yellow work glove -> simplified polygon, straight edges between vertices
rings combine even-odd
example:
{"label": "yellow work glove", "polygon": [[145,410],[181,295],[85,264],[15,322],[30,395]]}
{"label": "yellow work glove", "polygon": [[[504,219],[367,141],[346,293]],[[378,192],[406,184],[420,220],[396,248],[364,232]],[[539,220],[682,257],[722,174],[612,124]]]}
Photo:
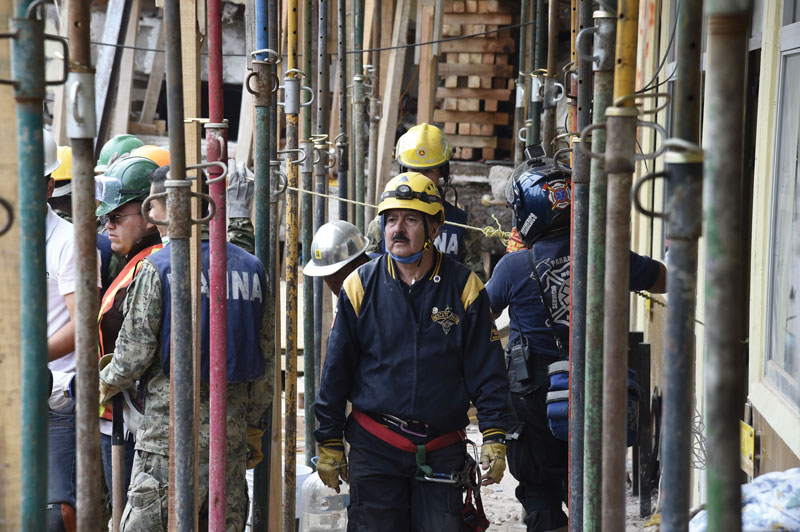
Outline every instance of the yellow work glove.
{"label": "yellow work glove", "polygon": [[[99,402],[100,414],[101,416],[104,410],[104,405],[110,404],[112,397],[119,392],[119,390],[104,382],[101,377],[99,381]],[[98,370],[100,372],[111,363],[113,356],[113,352],[100,358],[98,365]]]}
{"label": "yellow work glove", "polygon": [[263,460],[262,443],[263,430],[255,427],[247,426],[247,448],[246,469],[252,469]]}
{"label": "yellow work glove", "polygon": [[506,452],[505,435],[503,431],[496,429],[490,429],[483,432],[484,440],[481,450],[480,460],[482,469],[487,472],[482,476],[482,485],[487,485],[500,482],[503,478],[506,467]]}
{"label": "yellow work glove", "polygon": [[317,471],[322,482],[327,486],[339,492],[340,477],[347,482],[348,478],[347,461],[345,456],[343,443],[341,439],[333,439],[320,443],[319,448],[319,459],[317,463]]}

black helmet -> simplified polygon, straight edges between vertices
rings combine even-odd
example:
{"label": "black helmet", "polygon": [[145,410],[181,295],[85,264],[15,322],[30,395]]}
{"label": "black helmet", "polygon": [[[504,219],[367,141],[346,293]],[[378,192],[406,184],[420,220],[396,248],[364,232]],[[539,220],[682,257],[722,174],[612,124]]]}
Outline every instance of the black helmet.
{"label": "black helmet", "polygon": [[538,158],[524,162],[517,167],[508,182],[506,189],[507,206],[513,209],[515,225],[524,243],[529,246],[543,234],[551,230],[568,226],[570,222],[571,195],[569,174],[549,163]]}

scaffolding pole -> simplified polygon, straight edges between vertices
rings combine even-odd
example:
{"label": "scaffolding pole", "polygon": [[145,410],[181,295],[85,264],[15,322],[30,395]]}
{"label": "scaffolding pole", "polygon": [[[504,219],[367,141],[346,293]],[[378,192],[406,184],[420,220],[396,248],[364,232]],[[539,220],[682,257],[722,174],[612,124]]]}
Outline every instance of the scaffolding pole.
{"label": "scaffolding pole", "polygon": [[[573,199],[572,212],[571,289],[570,388],[570,472],[569,489],[570,531],[577,532],[583,529],[583,475],[584,429],[585,359],[586,325],[586,285],[587,281],[590,186],[590,159],[579,147],[580,139],[573,139],[573,168],[572,177]],[[591,117],[592,75],[591,41],[575,42],[578,82],[576,107],[577,131],[589,126]],[[579,0],[577,31],[581,32],[592,26],[592,0]]]}
{"label": "scaffolding pole", "polygon": [[707,490],[709,531],[736,531],[741,529],[741,503],[739,459],[739,421],[742,408],[743,388],[746,377],[743,361],[747,333],[743,313],[746,303],[744,291],[742,252],[744,214],[738,207],[742,205],[743,147],[744,108],[749,21],[752,4],[750,0],[731,1],[705,0],[705,13],[708,23],[706,58],[705,103],[708,129],[715,136],[706,151],[704,174],[704,207],[706,258],[705,285],[705,345],[707,354],[705,380],[708,461]]}
{"label": "scaffolding pole", "polygon": [[[313,278],[304,278],[303,287],[303,305],[304,313],[303,330],[304,346],[303,350],[304,362],[304,399],[305,431],[304,437],[306,466],[312,467],[311,458],[317,454],[313,435],[314,423],[309,421],[314,419],[315,377],[315,347],[316,343],[314,322],[308,311],[314,307]],[[301,172],[302,188],[309,191],[313,189],[313,169],[314,151],[312,141],[312,106],[306,105],[303,110],[302,128],[304,159]],[[302,69],[307,80],[312,80],[312,28],[313,0],[304,0],[302,16],[303,38],[303,52]],[[302,223],[302,257],[304,266],[311,260],[311,246],[314,229],[314,210],[311,194],[303,194],[301,201]],[[309,94],[306,104],[310,104],[313,94]]]}
{"label": "scaffolding pole", "polygon": [[[91,65],[90,26],[82,22],[90,19],[90,1],[81,0],[68,3],[70,50],[70,71],[68,85],[78,87],[70,90],[67,115],[67,131],[72,149],[72,211],[75,234],[76,309],[75,324],[76,384],[76,432],[75,436],[77,463],[76,480],[77,530],[98,530],[102,521],[101,509],[97,503],[101,496],[101,490],[97,480],[101,473],[98,410],[97,330],[98,301],[97,296],[97,262],[96,219],[94,211],[94,136],[96,129],[94,110],[94,70]],[[114,501],[114,516],[121,515],[120,501]],[[80,116],[75,115],[76,108],[85,112]]]}
{"label": "scaffolding pole", "polygon": [[[189,275],[175,275],[170,283],[171,295],[172,347],[170,384],[173,389],[170,408],[174,421],[174,446],[170,454],[175,466],[175,530],[181,532],[194,530],[197,507],[195,498],[194,407],[192,398],[194,390],[191,291]],[[191,182],[185,179],[185,171],[182,57],[181,52],[181,20],[179,0],[164,0],[164,17],[166,32],[167,94],[170,164],[170,175],[165,184],[168,192],[167,208],[168,208],[171,268],[177,272],[190,272],[189,242],[191,234],[190,219],[190,204]]]}
{"label": "scaffolding pole", "polygon": [[529,117],[530,123],[526,138],[527,145],[536,145],[542,143],[542,123],[543,97],[544,79],[543,75],[545,66],[545,40],[546,36],[545,27],[545,0],[530,0],[536,2],[533,17],[535,21],[533,56],[533,71],[531,75],[531,102],[529,108]]}
{"label": "scaffolding pole", "polygon": [[[283,525],[284,531],[291,531],[295,528],[297,409],[297,356],[298,284],[298,198],[296,190],[287,190],[286,222],[286,345],[285,362],[285,418]],[[298,164],[302,163],[304,158],[298,148],[298,118],[300,107],[300,82],[304,73],[297,69],[297,12],[298,0],[288,0],[287,19],[287,68],[284,79],[284,109],[286,120],[286,173],[288,186],[296,189],[298,184]]]}
{"label": "scaffolding pole", "polygon": [[685,531],[688,527],[690,504],[690,471],[694,386],[694,324],[696,295],[698,240],[701,228],[702,166],[703,157],[700,145],[701,62],[702,0],[685,0],[678,11],[676,48],[677,62],[673,112],[674,136],[695,148],[688,151],[670,151],[665,158],[665,173],[668,177],[666,221],[666,236],[670,244],[667,284],[669,305],[666,310],[666,330],[664,338],[664,361],[665,398],[663,430],[669,437],[662,439],[662,489],[664,504],[662,514],[662,526],[665,531]]}
{"label": "scaffolding pole", "polygon": [[[528,26],[523,25],[519,27],[519,44],[518,48],[519,52],[518,73],[516,84],[516,95],[514,119],[514,130],[515,134],[514,151],[514,163],[516,167],[522,162],[524,150],[527,140],[520,132],[524,125],[525,109],[530,86],[528,82],[529,74],[526,70],[527,66],[529,53],[528,38]],[[529,0],[522,0],[520,3],[520,22],[523,24],[529,21],[530,15],[530,5]]]}
{"label": "scaffolding pole", "polygon": [[[334,141],[337,151],[338,196],[342,199],[348,199],[348,153],[349,149],[347,133],[347,81],[346,24],[346,0],[337,0],[337,41],[338,107],[338,133]],[[344,201],[339,201],[339,219],[348,221],[348,203]]]}
{"label": "scaffolding pole", "polygon": [[633,96],[635,87],[639,0],[620,0],[618,6],[615,74],[614,79],[614,106],[607,109],[607,141],[605,155],[606,170],[608,174],[607,230],[606,247],[603,381],[602,468],[602,530],[625,530],[625,474],[626,432],[628,323],[630,302],[629,297],[629,256],[631,236],[630,195],[633,174],[638,110],[634,107]]}
{"label": "scaffolding pole", "polygon": [[555,143],[556,127],[556,115],[557,107],[555,94],[557,90],[557,71],[559,2],[556,0],[549,0],[547,46],[547,70],[544,80],[544,88],[542,128],[542,144],[546,157],[553,157],[556,148]]}
{"label": "scaffolding pole", "polygon": [[[316,102],[317,108],[315,129],[317,141],[315,147],[319,157],[314,169],[315,185],[315,191],[319,194],[326,194],[328,181],[328,159],[330,142],[328,138],[329,116],[330,111],[329,102],[329,78],[330,74],[329,56],[327,51],[329,0],[318,0],[317,73]],[[323,301],[324,286],[322,277],[313,277],[314,293],[314,370],[315,380],[321,376],[322,331]],[[326,219],[326,207],[325,198],[318,195],[315,199],[314,228],[315,232],[322,226]],[[306,418],[306,424],[313,424],[316,417]]]}
{"label": "scaffolding pole", "polygon": [[[17,5],[17,17],[9,21],[16,33],[12,50],[12,75],[15,80],[14,91],[16,101],[18,180],[19,201],[18,208],[20,235],[21,337],[22,385],[22,438],[23,444],[21,461],[22,475],[22,530],[45,530],[45,508],[47,503],[48,461],[47,441],[48,433],[48,373],[47,320],[42,319],[42,309],[47,309],[45,216],[46,190],[43,173],[44,165],[42,104],[45,96],[44,60],[44,23],[28,8],[35,2],[22,0]],[[39,182],[42,186],[31,186]]]}
{"label": "scaffolding pole", "polygon": [[[587,268],[585,350],[585,374],[583,527],[586,532],[597,532],[601,531],[602,473],[602,425],[603,341],[607,187],[607,177],[604,159],[595,157],[591,159]],[[594,73],[593,94],[593,131],[591,139],[591,153],[602,154],[606,151],[605,110],[613,103],[614,55],[616,35],[616,13],[600,10],[593,13],[595,27],[592,57],[592,65]],[[582,142],[578,147],[585,147],[587,143],[586,136],[582,127]]]}

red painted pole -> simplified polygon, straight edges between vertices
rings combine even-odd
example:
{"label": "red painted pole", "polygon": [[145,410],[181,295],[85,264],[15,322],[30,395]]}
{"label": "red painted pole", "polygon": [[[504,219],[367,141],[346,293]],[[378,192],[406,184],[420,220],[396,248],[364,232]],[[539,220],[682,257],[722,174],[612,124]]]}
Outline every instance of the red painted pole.
{"label": "red painted pole", "polygon": [[[226,227],[226,183],[224,178],[209,185],[209,193],[216,205],[216,216],[210,220],[209,309],[210,347],[210,431],[209,454],[209,531],[214,532],[224,532],[226,528],[226,462],[227,440],[226,426],[227,344]],[[206,126],[207,162],[227,160],[226,133],[227,126],[224,122],[222,82],[222,39],[221,0],[208,0],[209,70],[209,122]],[[209,167],[209,180],[220,177],[222,171],[217,167]]]}

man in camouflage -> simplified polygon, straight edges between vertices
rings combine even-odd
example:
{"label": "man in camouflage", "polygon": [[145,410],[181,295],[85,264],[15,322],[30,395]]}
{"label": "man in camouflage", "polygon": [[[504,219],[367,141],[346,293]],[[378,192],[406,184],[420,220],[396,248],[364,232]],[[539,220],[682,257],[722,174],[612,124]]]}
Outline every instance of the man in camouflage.
{"label": "man in camouflage", "polygon": [[[154,531],[167,529],[169,450],[169,333],[170,329],[169,300],[161,297],[168,289],[170,271],[168,246],[144,260],[124,303],[125,318],[116,343],[116,353],[100,375],[100,401],[105,404],[116,392],[131,388],[138,378],[144,401],[144,417],[136,435],[136,454],[128,497],[121,524],[121,531],[145,530]],[[261,458],[260,445],[266,413],[271,405],[274,368],[274,342],[269,325],[273,310],[263,296],[266,287],[263,268],[257,258],[228,243],[228,277],[245,278],[246,294],[232,283],[228,301],[228,345],[226,531],[242,531],[246,524],[248,504],[245,469],[253,467]],[[199,500],[208,500],[209,425],[209,388],[207,372],[201,377],[199,431]],[[149,215],[154,219],[165,219],[166,210],[164,200],[153,200]],[[204,287],[202,334],[208,338],[208,291]],[[208,280],[208,243],[203,241],[203,276]],[[151,193],[163,191],[163,176],[155,175]],[[202,355],[207,363],[208,352],[204,349]],[[208,510],[204,503],[200,509],[201,514]]]}
{"label": "man in camouflage", "polygon": [[[439,189],[444,209],[446,222],[473,225],[467,212],[458,206],[457,195],[453,205],[446,198],[447,187],[453,188],[450,181],[450,161],[454,152],[441,130],[435,126],[425,123],[413,127],[398,139],[395,149],[395,156],[402,172],[413,171],[423,174],[435,183]],[[433,243],[436,248],[450,258],[464,265],[485,282],[486,277],[481,256],[480,235],[475,231],[446,223],[440,227],[440,232]],[[385,253],[380,217],[376,216],[368,225],[366,235],[370,242],[367,253]]]}

